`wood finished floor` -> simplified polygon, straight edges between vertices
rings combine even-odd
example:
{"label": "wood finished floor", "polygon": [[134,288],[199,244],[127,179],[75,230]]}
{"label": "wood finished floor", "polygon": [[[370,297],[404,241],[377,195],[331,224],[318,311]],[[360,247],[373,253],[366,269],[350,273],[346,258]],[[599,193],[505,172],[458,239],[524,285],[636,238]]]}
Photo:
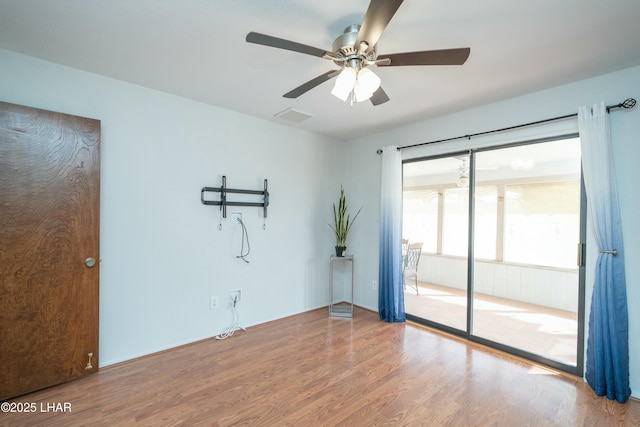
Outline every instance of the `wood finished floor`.
{"label": "wood finished floor", "polygon": [[[329,318],[326,309],[316,310],[251,328],[224,341],[207,340],[106,368],[97,373],[76,381],[13,399],[13,403],[36,403],[37,413],[0,413],[0,426],[68,426],[83,425],[198,426],[439,426],[636,426],[640,425],[640,401],[634,400],[623,405],[595,395],[581,379],[557,373],[487,348],[411,324],[381,322],[376,314],[356,307],[353,319]],[[40,412],[41,404],[71,403],[71,413]]]}

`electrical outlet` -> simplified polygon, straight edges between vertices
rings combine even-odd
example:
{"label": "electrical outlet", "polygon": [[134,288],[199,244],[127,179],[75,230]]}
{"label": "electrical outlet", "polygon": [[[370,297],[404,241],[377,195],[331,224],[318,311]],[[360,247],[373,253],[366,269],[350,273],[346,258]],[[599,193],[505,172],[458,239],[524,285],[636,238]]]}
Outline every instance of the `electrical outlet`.
{"label": "electrical outlet", "polygon": [[239,223],[241,220],[242,222],[242,212],[233,212],[232,211],[231,216],[232,223]]}
{"label": "electrical outlet", "polygon": [[212,310],[218,308],[219,304],[219,298],[216,296],[210,298],[210,309]]}
{"label": "electrical outlet", "polygon": [[241,291],[242,290],[239,289],[235,290],[229,291],[229,303],[232,308],[234,304],[241,302]]}
{"label": "electrical outlet", "polygon": [[372,282],[371,286],[373,290],[376,290],[377,288],[377,282],[376,280],[372,280]]}

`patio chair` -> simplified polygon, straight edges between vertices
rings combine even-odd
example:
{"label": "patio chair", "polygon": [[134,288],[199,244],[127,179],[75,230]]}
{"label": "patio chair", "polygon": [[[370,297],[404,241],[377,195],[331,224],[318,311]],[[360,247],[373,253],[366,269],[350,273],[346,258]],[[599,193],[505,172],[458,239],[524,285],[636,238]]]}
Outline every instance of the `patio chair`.
{"label": "patio chair", "polygon": [[418,267],[423,243],[422,242],[418,243],[413,243],[408,246],[407,252],[404,258],[403,279],[404,283],[404,287],[406,288],[408,279],[414,279],[414,285],[409,282],[409,286],[414,287],[416,290],[417,295],[419,295],[419,290],[417,278]]}

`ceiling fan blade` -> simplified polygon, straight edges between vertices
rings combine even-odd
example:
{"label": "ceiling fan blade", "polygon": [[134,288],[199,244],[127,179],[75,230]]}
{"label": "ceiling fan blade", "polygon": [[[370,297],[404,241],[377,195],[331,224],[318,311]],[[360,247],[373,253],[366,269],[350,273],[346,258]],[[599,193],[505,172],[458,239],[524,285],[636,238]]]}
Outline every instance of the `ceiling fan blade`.
{"label": "ceiling fan blade", "polygon": [[[374,47],[383,32],[401,4],[404,0],[371,0],[360,29],[354,47],[361,54],[366,53],[369,49]],[[365,41],[366,45],[362,44]]]}
{"label": "ceiling fan blade", "polygon": [[325,82],[338,75],[340,71],[338,70],[331,70],[303,84],[287,93],[282,96],[288,98],[296,98],[300,96],[319,85]]}
{"label": "ceiling fan blade", "polygon": [[449,49],[425,51],[400,53],[385,55],[380,55],[377,57],[384,59],[390,59],[389,63],[380,62],[376,66],[399,66],[422,65],[461,65],[465,63],[470,54],[470,48],[458,48],[454,49]]}
{"label": "ceiling fan blade", "polygon": [[379,87],[373,94],[371,98],[370,99],[371,103],[375,106],[382,104],[390,100],[390,99],[386,93],[382,88],[383,87]]}
{"label": "ceiling fan blade", "polygon": [[283,49],[306,54],[319,57],[335,57],[334,53],[310,46],[288,40],[283,39],[255,32],[249,32],[246,37],[246,42],[262,45]]}

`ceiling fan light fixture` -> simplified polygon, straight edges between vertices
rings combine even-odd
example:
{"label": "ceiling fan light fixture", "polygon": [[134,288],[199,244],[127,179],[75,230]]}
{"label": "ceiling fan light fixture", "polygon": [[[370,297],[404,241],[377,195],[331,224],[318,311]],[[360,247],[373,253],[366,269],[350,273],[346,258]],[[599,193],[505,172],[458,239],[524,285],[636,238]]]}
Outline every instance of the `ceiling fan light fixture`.
{"label": "ceiling fan light fixture", "polygon": [[375,91],[380,87],[381,79],[369,69],[365,68],[358,70],[349,66],[345,66],[336,79],[335,84],[331,92],[335,96],[343,101],[347,101],[352,94],[351,101],[362,102],[370,99]]}
{"label": "ceiling fan light fixture", "polygon": [[[338,98],[351,104],[369,99],[374,106],[380,105],[390,100],[380,85],[380,79],[366,67],[371,65],[384,66],[463,65],[470,55],[470,47],[385,54],[382,59],[378,59],[377,43],[385,29],[402,3],[402,0],[372,0],[360,24],[353,24],[346,27],[343,33],[334,40],[331,51],[325,50],[293,41],[255,32],[249,32],[245,38],[247,42],[300,53],[332,61],[335,65],[342,67],[331,93]],[[289,99],[296,98],[323,83],[335,77],[337,72],[332,69],[291,90],[282,96]],[[361,80],[357,85],[355,80]],[[358,71],[362,74],[359,78]]]}
{"label": "ceiling fan light fixture", "polygon": [[469,183],[469,177],[465,175],[461,175],[458,179],[456,183],[457,187],[462,188],[468,187]]}
{"label": "ceiling fan light fixture", "polygon": [[356,82],[357,74],[355,69],[348,67],[344,67],[336,79],[335,84],[331,92],[331,94],[337,97],[343,101],[346,101],[349,96],[354,88]]}
{"label": "ceiling fan light fixture", "polygon": [[364,68],[359,70],[357,75],[357,79],[353,88],[354,93],[356,102],[362,102],[367,100],[371,98],[374,92],[380,87],[381,81],[379,77],[368,68]]}

